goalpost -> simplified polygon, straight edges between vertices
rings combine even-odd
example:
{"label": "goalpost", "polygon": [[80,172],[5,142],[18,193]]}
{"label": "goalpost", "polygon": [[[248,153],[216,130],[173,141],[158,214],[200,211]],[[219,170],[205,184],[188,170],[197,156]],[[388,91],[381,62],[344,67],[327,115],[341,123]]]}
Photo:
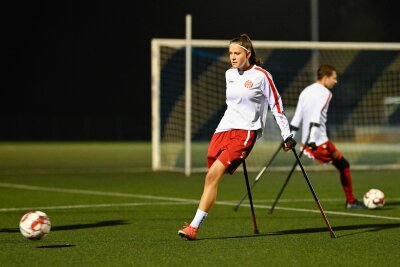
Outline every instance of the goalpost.
{"label": "goalpost", "polygon": [[[264,62],[263,67],[271,73],[278,90],[282,97],[285,113],[290,121],[297,103],[298,96],[302,89],[314,81],[315,53],[319,63],[329,63],[338,69],[338,83],[334,89],[329,111],[327,124],[329,137],[344,154],[354,169],[400,169],[400,43],[368,43],[268,41],[254,40],[253,44],[257,54]],[[184,171],[188,176],[192,171],[206,171],[206,156],[208,143],[225,109],[225,71],[229,67],[228,46],[229,40],[200,40],[188,39],[153,39],[151,44],[152,68],[152,164],[153,170],[163,170]],[[264,137],[256,143],[251,154],[246,161],[249,170],[259,170],[276,149],[281,139],[279,131],[269,111]],[[280,153],[269,169],[289,170],[294,161],[289,153]],[[304,159],[304,164],[311,168],[321,168],[318,163]],[[188,57],[192,60],[185,64]],[[301,136],[296,136],[297,142]]]}

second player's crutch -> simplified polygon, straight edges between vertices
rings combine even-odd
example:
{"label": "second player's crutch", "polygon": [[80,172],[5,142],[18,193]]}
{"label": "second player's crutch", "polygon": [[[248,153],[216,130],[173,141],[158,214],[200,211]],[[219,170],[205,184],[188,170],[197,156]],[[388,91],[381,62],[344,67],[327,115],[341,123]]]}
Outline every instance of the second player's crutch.
{"label": "second player's crutch", "polygon": [[[287,177],[283,185],[274,202],[269,211],[269,214],[272,214],[273,211],[284,190],[290,179],[292,175],[298,164],[298,163],[299,162],[295,161],[290,172]],[[303,154],[304,150],[305,149],[301,150],[300,155],[299,153],[299,158],[301,158]]]}
{"label": "second player's crutch", "polygon": [[321,213],[326,224],[331,237],[334,238],[336,238],[336,236],[325,214],[323,210],[319,200],[312,185],[304,168],[301,162],[299,157],[296,152],[295,148],[293,148],[291,149],[295,157],[297,162],[300,167],[304,177],[310,189],[318,207]]}
{"label": "second player's crutch", "polygon": [[[269,214],[273,214],[272,213],[279,199],[283,192],[291,177],[299,162],[295,161],[290,172],[287,177],[283,185],[274,202],[269,211]],[[308,135],[306,139],[306,143],[304,144],[307,144],[310,138],[311,130],[314,124],[311,123],[309,127],[309,130]],[[304,152],[305,147],[301,152],[300,151],[299,158],[301,158]]]}
{"label": "second player's crutch", "polygon": [[[266,164],[261,170],[256,177],[252,184],[250,188],[252,189],[269,166],[275,158],[279,152],[282,148],[282,143],[280,143],[277,149],[273,155]],[[248,193],[249,192],[245,191],[238,203],[237,204],[233,209],[235,210],[233,211],[237,211],[239,207],[243,201],[246,197]]]}

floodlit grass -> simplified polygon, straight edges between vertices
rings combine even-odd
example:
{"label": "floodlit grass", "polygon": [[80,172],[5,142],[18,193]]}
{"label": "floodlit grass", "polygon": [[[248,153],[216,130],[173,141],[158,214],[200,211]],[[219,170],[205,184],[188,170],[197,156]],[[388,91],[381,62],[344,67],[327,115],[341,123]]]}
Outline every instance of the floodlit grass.
{"label": "floodlit grass", "polygon": [[[245,191],[245,182],[241,172],[225,177],[220,187],[218,201],[200,230],[197,241],[186,241],[177,236],[177,230],[187,221],[192,220],[203,186],[204,174],[195,174],[190,177],[171,172],[150,172],[149,145],[132,143],[96,144],[75,143],[51,144],[4,144],[0,146],[2,161],[0,165],[0,262],[5,266],[239,266],[398,266],[400,262],[399,244],[400,228],[400,210],[399,171],[353,171],[353,187],[359,199],[370,188],[378,188],[385,192],[387,202],[384,208],[379,210],[348,211],[344,209],[344,197],[337,172],[309,172],[309,176],[330,223],[338,238],[332,239],[307,185],[300,172],[295,172],[272,215],[267,213],[286,177],[286,172],[267,172],[254,187],[253,194],[258,227],[261,233],[254,235],[248,200],[244,202],[236,213],[232,209]],[[50,235],[39,241],[26,240],[19,232],[18,223],[23,214],[31,209],[38,209],[48,213],[52,223]],[[251,173],[250,178],[251,183],[257,173]],[[11,156],[5,156],[7,150]]]}

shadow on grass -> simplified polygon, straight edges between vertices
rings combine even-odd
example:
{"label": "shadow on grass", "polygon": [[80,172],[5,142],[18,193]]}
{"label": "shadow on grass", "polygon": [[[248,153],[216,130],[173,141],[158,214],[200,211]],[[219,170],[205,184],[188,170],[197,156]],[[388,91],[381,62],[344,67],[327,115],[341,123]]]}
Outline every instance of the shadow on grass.
{"label": "shadow on grass", "polygon": [[62,245],[50,245],[38,246],[37,248],[61,248],[71,247],[75,247],[77,245],[64,244]]}
{"label": "shadow on grass", "polygon": [[[366,232],[375,232],[384,230],[389,229],[398,228],[400,227],[400,223],[394,223],[390,224],[372,224],[356,225],[342,226],[332,227],[334,232],[336,233],[337,238],[341,238],[347,236],[354,235]],[[254,238],[268,236],[280,235],[303,234],[325,232],[328,236],[329,234],[328,228],[323,227],[319,228],[311,228],[299,229],[287,230],[269,233],[261,234],[248,235],[234,236],[220,237],[200,238],[195,240],[201,241],[202,240],[223,239],[227,239],[250,238]],[[340,231],[346,231],[349,230],[364,230],[360,232],[346,234],[339,236],[337,232]]]}
{"label": "shadow on grass", "polygon": [[193,241],[211,240],[216,240],[229,239],[233,239],[250,238],[254,238],[263,237],[271,235],[272,234],[264,234],[260,233],[260,234],[247,235],[233,236],[219,237],[201,238],[195,238],[197,239]]}
{"label": "shadow on grass", "polygon": [[[101,221],[96,223],[82,224],[67,225],[59,226],[53,226],[51,227],[51,231],[71,230],[82,229],[92,228],[105,227],[121,225],[129,224],[126,220],[111,220],[109,221]],[[2,228],[4,229],[0,229],[0,232],[19,232],[19,228]]]}
{"label": "shadow on grass", "polygon": [[386,202],[385,205],[385,207],[390,206],[399,206],[400,205],[400,201],[389,201],[391,202]]}
{"label": "shadow on grass", "polygon": [[[340,226],[332,227],[333,231],[337,234],[337,231],[358,230],[364,230],[359,232],[346,234],[339,236],[337,235],[338,239],[339,238],[346,236],[353,235],[366,232],[375,232],[383,230],[396,228],[400,227],[400,223],[393,223],[389,224],[370,224],[356,225]],[[271,235],[275,235],[298,234],[312,233],[323,232],[328,232],[327,228],[309,228],[307,229],[299,229],[293,230],[279,231],[275,233],[271,233]]]}

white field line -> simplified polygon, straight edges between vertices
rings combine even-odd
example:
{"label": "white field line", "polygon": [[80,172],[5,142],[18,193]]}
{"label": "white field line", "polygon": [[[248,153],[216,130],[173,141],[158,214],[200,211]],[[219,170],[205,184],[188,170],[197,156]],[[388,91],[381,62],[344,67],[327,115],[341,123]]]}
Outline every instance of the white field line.
{"label": "white field line", "polygon": [[[324,210],[325,215],[326,214],[330,214],[348,216],[359,217],[372,218],[381,219],[396,220],[400,220],[400,217],[395,217],[383,216],[367,214],[357,213],[344,212],[328,211]],[[299,208],[294,208],[280,207],[276,206],[275,209],[290,211],[304,212],[313,213],[320,213],[320,211],[318,210],[303,209]],[[258,208],[267,209],[271,208],[271,206],[265,205],[260,205],[256,204],[256,205],[253,204],[254,208]],[[224,205],[236,206],[236,204],[231,205],[233,204],[230,202],[220,202],[217,204]],[[242,204],[242,206],[250,207],[250,205],[248,204]]]}
{"label": "white field line", "polygon": [[192,202],[148,202],[142,203],[144,202],[140,203],[118,203],[98,204],[76,205],[71,205],[53,206],[33,207],[11,208],[0,208],[0,212],[17,211],[41,210],[49,210],[68,209],[91,208],[115,207],[119,207],[142,206],[151,206],[174,205],[190,205],[194,203]]}
{"label": "white field line", "polygon": [[78,174],[82,173],[89,174],[95,174],[102,173],[100,174],[109,173],[127,173],[127,174],[148,172],[152,169],[148,168],[103,168],[96,167],[90,168],[80,168],[38,168],[30,169],[32,168],[22,169],[4,169],[0,170],[0,174],[2,175],[21,174],[19,175],[30,174],[28,175],[35,174],[39,175],[42,174],[54,174],[52,173],[61,174]]}
{"label": "white field line", "polygon": [[[314,202],[316,201],[312,198],[306,198],[302,199],[280,199],[279,202],[291,203],[298,202]],[[322,198],[321,197],[320,202],[343,202],[344,205],[344,199],[334,199]],[[257,202],[272,202],[276,199],[257,199]],[[390,198],[390,201],[400,201],[400,198]],[[246,202],[248,202],[248,200],[243,201]]]}
{"label": "white field line", "polygon": [[[45,187],[10,183],[0,183],[0,187],[6,188],[10,188],[27,190],[40,191],[55,192],[79,194],[109,196],[134,198],[154,200],[175,201],[179,203],[169,202],[164,205],[188,204],[198,204],[198,199],[189,199],[157,196],[136,194],[123,193],[99,191],[74,189],[65,189],[49,187]],[[392,217],[358,213],[345,212],[327,211],[323,210],[326,214],[330,214],[347,216],[371,218],[394,220],[400,220],[400,217]],[[63,206],[55,206],[54,209],[64,207],[69,208],[78,207],[76,208],[89,207],[101,207],[101,205],[105,205],[109,207],[121,205],[128,205],[129,203],[103,204],[85,205]],[[275,209],[290,211],[314,213],[320,213],[320,210],[301,209],[297,208],[275,207]],[[236,206],[236,203],[228,201],[216,201],[216,205]],[[271,208],[271,206],[265,205],[254,205],[254,207],[264,209]],[[159,205],[159,203],[151,203],[150,201],[149,205]],[[250,207],[250,204],[242,204],[242,206]],[[138,203],[137,206],[144,205]],[[8,211],[2,209],[0,211]],[[131,204],[135,206],[135,203]]]}
{"label": "white field line", "polygon": [[[315,200],[314,199],[310,197],[311,198],[305,198],[299,199],[301,198],[293,199],[279,199],[279,202],[289,203],[302,202],[315,202]],[[342,199],[327,199],[323,198],[325,199],[320,199],[321,202],[344,202],[344,200]],[[257,202],[260,203],[260,202],[264,203],[270,203],[275,201],[275,199],[257,199]],[[244,200],[244,203],[248,202],[248,200]]]}
{"label": "white field line", "polygon": [[60,188],[46,187],[27,185],[20,184],[4,183],[0,183],[0,187],[19,189],[38,191],[56,192],[65,193],[81,194],[92,195],[97,195],[117,197],[136,198],[140,199],[161,200],[167,201],[188,202],[192,202],[197,204],[198,200],[183,199],[181,198],[166,197],[147,195],[138,194],[122,193],[113,192],[97,191],[90,190],[72,189],[64,189]]}

